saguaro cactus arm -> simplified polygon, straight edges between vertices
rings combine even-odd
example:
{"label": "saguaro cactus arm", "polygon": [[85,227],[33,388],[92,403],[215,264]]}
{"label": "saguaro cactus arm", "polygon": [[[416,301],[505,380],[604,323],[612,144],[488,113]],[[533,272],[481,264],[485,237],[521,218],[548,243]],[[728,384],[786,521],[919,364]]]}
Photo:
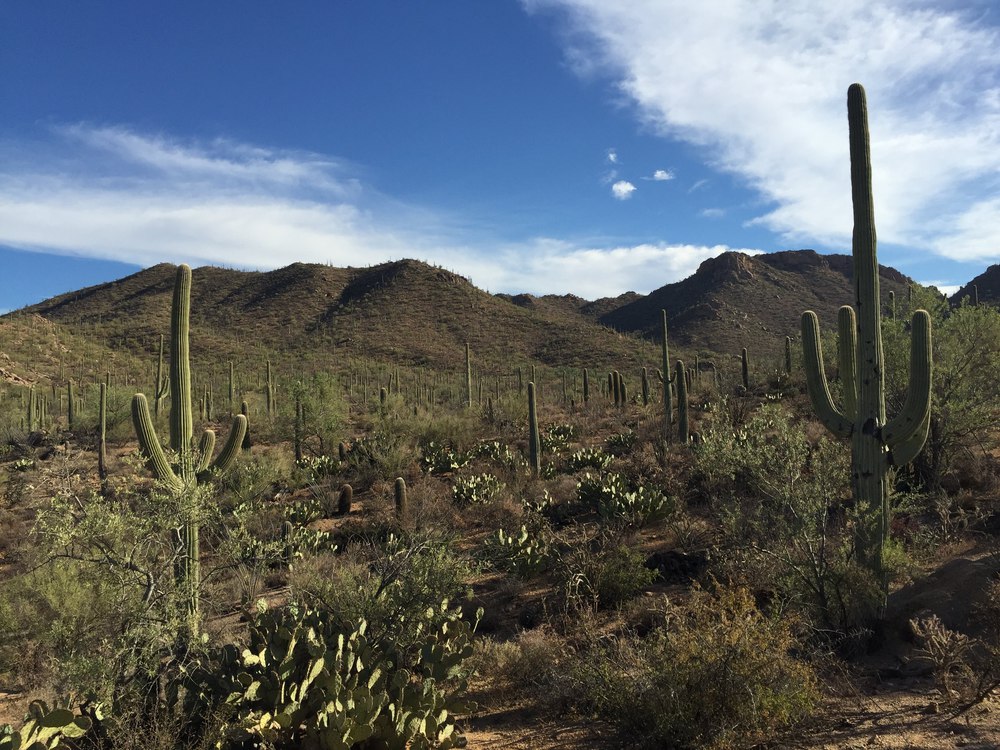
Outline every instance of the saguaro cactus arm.
{"label": "saguaro cactus arm", "polygon": [[138,393],[133,396],[132,405],[132,417],[141,452],[156,479],[167,484],[179,492],[183,487],[183,483],[173,470],[156,435],[155,429],[145,395]]}
{"label": "saguaro cactus arm", "polygon": [[906,452],[896,453],[897,449],[917,435],[921,433],[921,447],[926,438],[930,412],[931,400],[932,359],[931,350],[931,324],[929,314],[923,310],[916,310],[912,316],[911,337],[911,349],[909,375],[909,386],[906,399],[900,413],[888,422],[883,431],[883,439],[894,454],[894,459],[898,461]]}
{"label": "saguaro cactus arm", "polygon": [[248,419],[244,414],[239,414],[234,417],[231,429],[226,442],[210,468],[214,471],[224,473],[232,466],[238,454],[248,430]]}
{"label": "saguaro cactus arm", "polygon": [[805,372],[808,392],[814,409],[821,422],[832,432],[841,437],[849,437],[853,431],[853,422],[836,408],[830,393],[824,367],[818,319],[814,311],[805,311],[802,316],[801,324]]}
{"label": "saguaro cactus arm", "polygon": [[208,469],[214,449],[216,440],[215,430],[205,429],[200,440],[198,452],[198,461],[196,467],[196,471],[199,475]]}
{"label": "saguaro cactus arm", "polygon": [[843,414],[848,421],[855,422],[857,414],[857,403],[858,393],[856,376],[857,372],[857,330],[856,317],[852,307],[845,305],[838,310],[838,351],[839,373],[842,385],[843,401]]}

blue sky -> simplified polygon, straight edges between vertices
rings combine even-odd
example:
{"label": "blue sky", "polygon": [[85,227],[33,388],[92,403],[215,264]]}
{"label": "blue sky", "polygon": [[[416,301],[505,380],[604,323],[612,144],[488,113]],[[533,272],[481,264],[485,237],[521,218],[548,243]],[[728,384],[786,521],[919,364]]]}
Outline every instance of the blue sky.
{"label": "blue sky", "polygon": [[11,309],[163,261],[267,269],[301,261],[360,266],[411,256],[462,273],[490,292],[577,293],[588,298],[653,289],[691,274],[703,260],[728,249],[849,251],[851,226],[845,102],[848,84],[860,80],[868,89],[880,260],[927,284],[960,285],[1000,259],[1000,12],[988,2],[753,0],[544,0],[301,2],[52,2],[0,3],[0,262],[0,308]]}

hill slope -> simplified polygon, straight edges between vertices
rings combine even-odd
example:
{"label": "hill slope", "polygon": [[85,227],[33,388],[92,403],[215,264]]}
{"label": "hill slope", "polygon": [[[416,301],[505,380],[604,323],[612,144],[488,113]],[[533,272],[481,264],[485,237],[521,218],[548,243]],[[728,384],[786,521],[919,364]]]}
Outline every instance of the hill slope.
{"label": "hill slope", "polygon": [[[573,306],[545,302],[538,308],[482,291],[458,275],[409,259],[361,269],[342,269],[298,263],[270,272],[247,272],[208,267],[194,269],[192,287],[192,350],[195,357],[215,359],[258,353],[269,356],[281,352],[290,358],[319,359],[363,357],[405,364],[452,368],[464,360],[464,343],[469,342],[478,362],[510,367],[526,360],[565,366],[610,365],[639,365],[653,362],[654,346],[638,337],[622,336],[571,310]],[[169,310],[175,267],[163,263],[117,281],[55,297],[27,310],[106,339],[118,346],[153,351],[160,333],[169,331]]]}
{"label": "hill slope", "polygon": [[[329,364],[353,357],[449,369],[462,367],[465,342],[469,342],[479,367],[502,370],[530,361],[556,366],[629,368],[657,364],[660,309],[668,310],[672,343],[678,356],[688,349],[732,355],[745,345],[761,356],[777,356],[787,334],[797,339],[801,312],[814,309],[826,327],[834,326],[837,307],[853,302],[851,257],[800,250],[753,256],[730,252],[705,261],[691,277],[662,287],[647,295],[631,293],[591,302],[575,296],[490,295],[461,276],[408,259],[365,268],[339,268],[298,263],[270,272],[248,272],[206,267],[194,270],[192,300],[193,354],[204,361],[249,360],[278,357],[286,370],[300,360]],[[169,331],[169,309],[175,266],[161,264],[116,281],[56,297],[26,309],[120,349],[153,352],[161,334]],[[881,267],[883,299],[891,289],[901,296],[910,281],[894,269]],[[980,295],[993,288],[982,282]]]}
{"label": "hill slope", "polygon": [[[798,337],[802,311],[814,310],[825,326],[835,325],[837,308],[853,303],[852,258],[846,255],[821,255],[811,250],[798,250],[750,256],[731,251],[703,262],[695,274],[679,282],[669,284],[600,316],[600,322],[616,329],[656,336],[660,323],[660,309],[667,309],[671,338],[680,344],[698,349],[723,353],[737,353],[745,346],[773,355],[782,349],[785,335]],[[880,270],[882,299],[887,300],[889,291],[904,295],[909,280],[894,269],[882,266]]]}
{"label": "hill slope", "polygon": [[974,286],[978,291],[979,301],[995,305],[1000,304],[1000,265],[991,265],[987,270],[974,278],[956,292],[950,299],[952,304],[959,304],[967,295],[971,300],[974,296]]}

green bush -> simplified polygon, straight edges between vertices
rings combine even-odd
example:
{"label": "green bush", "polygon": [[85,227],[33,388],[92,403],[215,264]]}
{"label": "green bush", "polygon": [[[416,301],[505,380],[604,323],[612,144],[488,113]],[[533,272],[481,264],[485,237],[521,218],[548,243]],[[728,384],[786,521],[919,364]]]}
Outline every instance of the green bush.
{"label": "green bush", "polygon": [[645,639],[628,635],[580,653],[567,670],[553,673],[550,695],[613,723],[630,736],[637,748],[743,748],[773,737],[775,732],[807,717],[817,698],[816,681],[811,668],[790,655],[798,647],[789,619],[771,619],[760,612],[746,589],[729,589],[714,596],[697,590],[687,608],[671,607],[661,627]]}
{"label": "green bush", "polygon": [[645,566],[645,557],[641,552],[611,536],[597,538],[595,548],[577,546],[561,558],[556,568],[556,585],[561,608],[570,611],[586,608],[606,608],[617,607],[635,597],[655,580],[657,573]]}

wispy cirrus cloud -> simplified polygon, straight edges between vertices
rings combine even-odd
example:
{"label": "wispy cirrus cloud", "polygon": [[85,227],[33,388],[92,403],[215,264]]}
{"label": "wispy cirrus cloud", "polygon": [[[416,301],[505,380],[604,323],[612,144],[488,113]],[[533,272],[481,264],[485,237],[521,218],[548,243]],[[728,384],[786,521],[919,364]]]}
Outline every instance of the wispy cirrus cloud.
{"label": "wispy cirrus cloud", "polygon": [[916,0],[845,0],[831,5],[803,0],[740,0],[695,4],[677,0],[636,0],[611,4],[600,0],[523,0],[529,11],[556,10],[563,24],[568,59],[583,76],[610,76],[646,125],[658,133],[696,145],[716,169],[735,175],[765,201],[756,221],[790,241],[807,241],[842,247],[852,234],[845,99],[846,87],[857,79],[865,85],[869,96],[877,219],[881,239],[959,260],[1000,258],[1000,36],[989,6],[962,0],[940,6]]}
{"label": "wispy cirrus cloud", "polygon": [[268,269],[298,261],[360,266],[411,256],[455,270],[491,291],[576,294],[597,297],[633,290],[644,292],[691,274],[703,260],[725,251],[728,247],[646,243],[633,245],[612,242],[531,237],[519,243],[469,233],[467,223],[429,208],[393,200],[362,181],[347,163],[318,154],[279,151],[221,139],[200,143],[144,134],[128,128],[78,125],[53,129],[53,144],[0,143],[0,246],[106,259],[145,266],[164,261]]}

